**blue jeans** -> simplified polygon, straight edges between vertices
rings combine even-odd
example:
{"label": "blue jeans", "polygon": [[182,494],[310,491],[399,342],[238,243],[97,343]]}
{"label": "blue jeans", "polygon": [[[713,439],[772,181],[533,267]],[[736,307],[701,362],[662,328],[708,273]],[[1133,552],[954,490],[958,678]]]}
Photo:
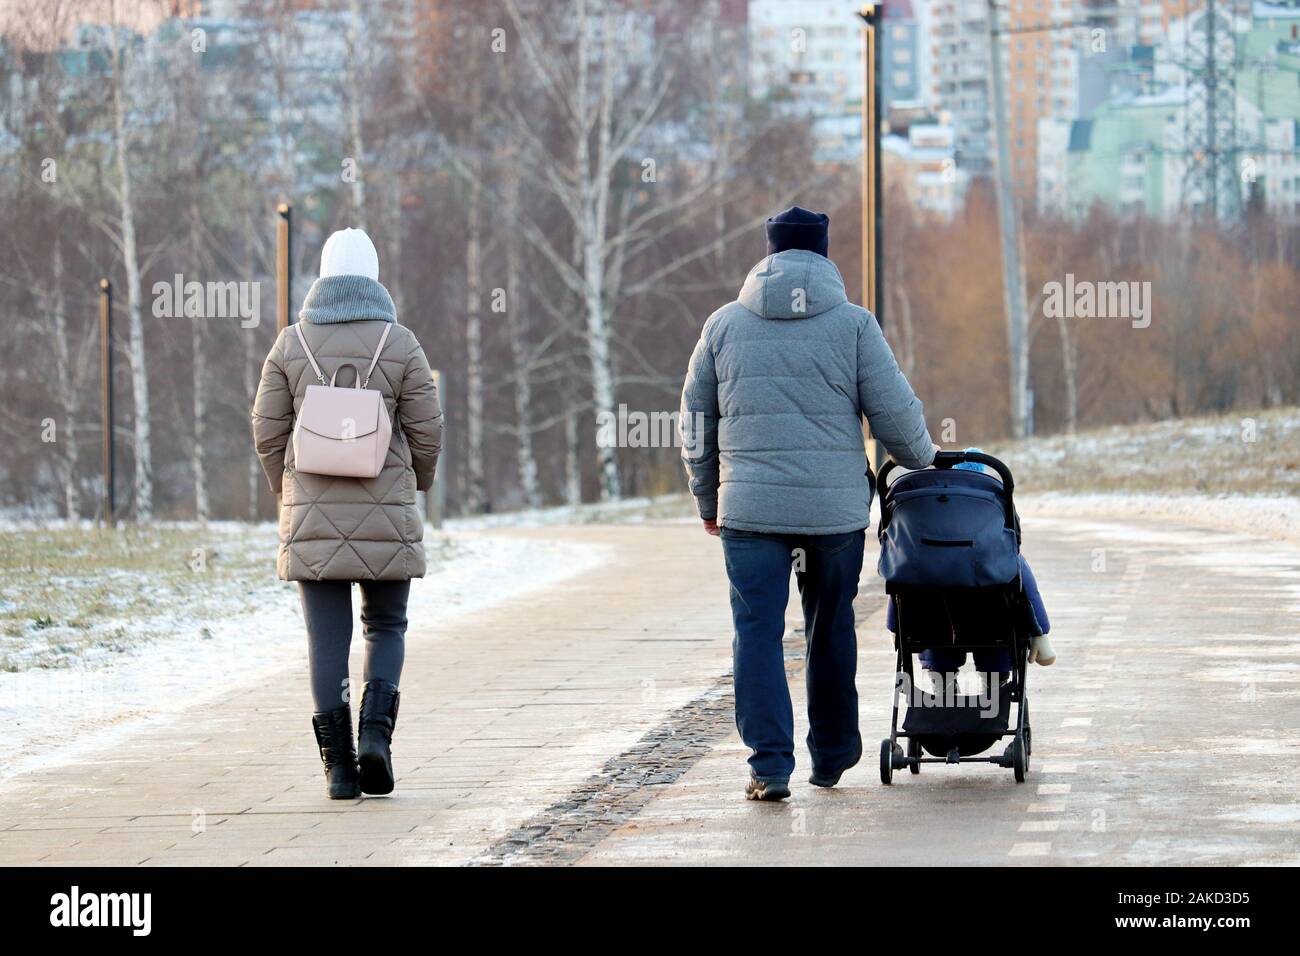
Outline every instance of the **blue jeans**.
{"label": "blue jeans", "polygon": [[[923,650],[918,656],[924,669],[932,671],[953,672],[957,671],[966,663],[967,653],[963,651],[954,651],[940,648]],[[1008,651],[973,651],[975,669],[979,672],[993,672],[1008,673],[1011,669],[1011,657]]]}
{"label": "blue jeans", "polygon": [[787,781],[794,770],[793,712],[785,669],[782,643],[791,569],[793,564],[804,613],[807,646],[806,679],[809,726],[807,743],[815,772],[834,773],[859,758],[862,748],[855,681],[857,648],[853,606],[864,555],[864,531],[830,535],[791,535],[745,532],[722,528],[721,535],[730,588],[735,634],[733,643],[736,722],[742,740],[753,751],[748,761],[754,778]]}

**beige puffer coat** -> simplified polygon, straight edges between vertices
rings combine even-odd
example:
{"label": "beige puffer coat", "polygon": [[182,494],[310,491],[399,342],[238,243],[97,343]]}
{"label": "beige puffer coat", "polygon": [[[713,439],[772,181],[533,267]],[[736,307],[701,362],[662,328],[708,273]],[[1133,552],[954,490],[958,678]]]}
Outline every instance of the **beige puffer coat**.
{"label": "beige puffer coat", "polygon": [[[387,457],[381,473],[375,479],[353,479],[295,472],[291,436],[297,412],[315,375],[293,328],[283,329],[266,359],[251,418],[256,449],[273,490],[280,496],[278,576],[285,580],[399,580],[424,576],[423,523],[416,505],[416,491],[431,487],[441,446],[442,418],[437,392],[426,356],[411,330],[394,323],[368,387],[382,391],[394,427]],[[318,279],[309,293],[302,314],[307,342],[327,378],[344,362],[366,369],[393,310],[389,295],[378,282],[356,275]],[[339,385],[352,385],[351,370],[339,373]]]}

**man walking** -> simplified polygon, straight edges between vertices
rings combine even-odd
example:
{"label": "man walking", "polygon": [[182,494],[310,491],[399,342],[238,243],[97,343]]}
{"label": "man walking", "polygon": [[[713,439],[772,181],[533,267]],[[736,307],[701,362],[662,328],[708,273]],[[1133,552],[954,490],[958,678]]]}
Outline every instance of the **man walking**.
{"label": "man walking", "polygon": [[853,606],[862,565],[872,492],[861,422],[865,415],[872,431],[901,465],[915,469],[932,463],[935,450],[919,403],[871,313],[848,302],[841,274],[827,256],[829,217],[795,206],[766,222],[768,254],[749,274],[737,298],[707,319],[691,359],[682,396],[683,458],[705,531],[722,537],[734,622],[734,675],[737,728],[752,753],[747,797],[758,800],[785,799],[794,767],[793,710],[785,673],[782,643],[791,569],[795,571],[804,614],[807,649],[806,673],[812,784],[830,788],[862,755],[855,682],[857,650]]}

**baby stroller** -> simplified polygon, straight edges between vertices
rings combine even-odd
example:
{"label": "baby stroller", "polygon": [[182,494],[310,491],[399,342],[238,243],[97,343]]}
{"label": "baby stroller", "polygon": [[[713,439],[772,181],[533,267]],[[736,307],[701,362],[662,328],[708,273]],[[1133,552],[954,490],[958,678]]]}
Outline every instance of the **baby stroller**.
{"label": "baby stroller", "polygon": [[[906,767],[916,775],[923,763],[986,762],[1012,769],[1017,783],[1024,781],[1029,769],[1031,734],[1025,681],[1029,649],[1038,627],[1020,581],[1020,526],[1013,502],[1014,478],[1004,462],[977,452],[937,452],[933,468],[908,472],[888,483],[895,462],[883,465],[876,480],[882,509],[878,532],[881,549],[878,569],[895,612],[897,664],[890,736],[881,742],[880,773],[882,784],[892,784],[893,771]],[[912,655],[928,650],[963,652],[1007,652],[1012,664],[1004,682],[990,674],[985,695],[934,694],[915,687]],[[952,469],[961,462],[976,462],[994,470],[1001,480],[981,471]],[[1008,736],[1012,740],[1000,755],[979,757]],[[899,704],[904,695],[909,703],[899,730]],[[1011,704],[1017,704],[1015,725],[1010,720]]]}

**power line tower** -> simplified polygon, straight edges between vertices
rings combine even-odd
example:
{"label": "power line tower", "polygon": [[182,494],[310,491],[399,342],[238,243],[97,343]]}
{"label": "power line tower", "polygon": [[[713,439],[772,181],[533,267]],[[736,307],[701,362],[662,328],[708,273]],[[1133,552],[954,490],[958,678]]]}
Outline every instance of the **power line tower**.
{"label": "power line tower", "polygon": [[1231,3],[1224,0],[1205,0],[1205,9],[1199,16],[1192,14],[1185,19],[1184,54],[1186,101],[1184,124],[1184,152],[1186,163],[1182,188],[1182,206],[1198,219],[1233,221],[1240,213],[1240,193],[1237,166],[1236,93],[1236,46]]}

